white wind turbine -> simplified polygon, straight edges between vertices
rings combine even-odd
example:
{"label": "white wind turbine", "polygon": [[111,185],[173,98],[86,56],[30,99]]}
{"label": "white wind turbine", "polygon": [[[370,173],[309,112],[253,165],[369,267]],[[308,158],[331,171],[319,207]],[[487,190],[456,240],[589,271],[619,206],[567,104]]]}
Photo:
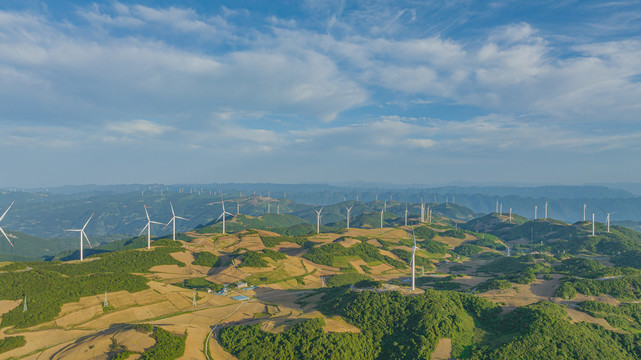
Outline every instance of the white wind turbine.
{"label": "white wind turbine", "polygon": [[80,261],[83,261],[83,236],[89,245],[91,249],[92,247],[90,243],[84,230],[92,218],[94,214],[92,213],[90,217],[85,224],[81,229],[74,229],[64,230],[66,231],[75,232],[79,232],[80,234]]}
{"label": "white wind turbine", "polygon": [[353,205],[348,208],[349,207],[346,207],[347,215],[347,229],[351,228],[350,227],[350,212],[353,207]]}
{"label": "white wind turbine", "polygon": [[225,234],[226,232],[226,224],[225,219],[226,221],[226,215],[230,215],[232,216],[234,215],[230,213],[225,211],[224,201],[221,197],[222,211],[222,212],[217,221],[221,219],[222,218],[223,227],[222,229],[222,233]]}
{"label": "white wind turbine", "polygon": [[607,213],[607,232],[610,233],[610,213]]}
{"label": "white wind turbine", "polygon": [[408,210],[407,204],[406,202],[405,217],[404,225],[407,226]]}
{"label": "white wind turbine", "polygon": [[139,234],[139,236],[142,235],[145,230],[147,230],[147,239],[148,237],[147,245],[147,249],[150,249],[151,230],[151,226],[152,222],[153,224],[166,225],[163,223],[159,222],[150,220],[150,218],[145,204],[144,207],[146,215],[148,221],[144,228],[143,228]]}
{"label": "white wind turbine", "polygon": [[545,207],[545,219],[549,218],[548,217],[548,203],[546,200]]}
{"label": "white wind turbine", "polygon": [[583,220],[585,223],[586,219],[586,208],[587,204],[584,203],[583,210]]}
{"label": "white wind turbine", "polygon": [[415,290],[415,263],[415,254],[417,249],[419,249],[417,245],[416,246],[416,241],[413,227],[412,229],[413,240],[412,255],[411,261],[412,273],[412,290]]}
{"label": "white wind turbine", "polygon": [[324,206],[319,210],[314,210],[317,214],[317,233],[320,233],[320,224],[321,214],[324,207]]}
{"label": "white wind turbine", "polygon": [[425,205],[422,198],[421,199],[421,222],[424,223],[425,221]]}
{"label": "white wind turbine", "polygon": [[166,224],[164,228],[165,228],[170,225],[169,224],[173,223],[173,240],[176,241],[176,219],[179,219],[189,221],[188,219],[182,217],[176,216],[174,210],[172,202],[170,200],[170,205],[172,213],[172,219]]}
{"label": "white wind turbine", "polygon": [[383,223],[384,209],[381,209],[380,225],[380,228],[383,228]]}
{"label": "white wind turbine", "polygon": [[[0,232],[2,232],[2,233],[6,239],[10,244],[13,248],[14,246],[5,232],[2,228],[1,226],[0,228]],[[0,223],[2,220],[8,212],[11,207],[12,207],[14,203],[13,201],[0,218]]]}

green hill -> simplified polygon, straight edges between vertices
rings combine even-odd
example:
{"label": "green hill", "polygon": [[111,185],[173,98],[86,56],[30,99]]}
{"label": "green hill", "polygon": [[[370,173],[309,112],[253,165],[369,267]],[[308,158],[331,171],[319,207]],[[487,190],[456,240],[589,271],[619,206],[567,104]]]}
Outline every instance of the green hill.
{"label": "green hill", "polygon": [[[0,254],[7,256],[12,256],[34,258],[45,256],[53,256],[62,251],[79,247],[79,238],[61,238],[45,239],[15,231],[5,231],[14,245],[13,247],[9,244],[3,236],[0,236]],[[90,241],[94,241],[93,237]]]}

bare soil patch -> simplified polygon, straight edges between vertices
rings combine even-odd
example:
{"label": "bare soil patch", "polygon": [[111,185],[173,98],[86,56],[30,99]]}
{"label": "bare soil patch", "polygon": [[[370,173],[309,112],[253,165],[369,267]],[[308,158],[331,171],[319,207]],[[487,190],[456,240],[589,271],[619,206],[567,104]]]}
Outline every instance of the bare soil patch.
{"label": "bare soil patch", "polygon": [[435,349],[430,356],[430,360],[446,360],[451,359],[452,341],[449,339],[441,338],[438,342]]}

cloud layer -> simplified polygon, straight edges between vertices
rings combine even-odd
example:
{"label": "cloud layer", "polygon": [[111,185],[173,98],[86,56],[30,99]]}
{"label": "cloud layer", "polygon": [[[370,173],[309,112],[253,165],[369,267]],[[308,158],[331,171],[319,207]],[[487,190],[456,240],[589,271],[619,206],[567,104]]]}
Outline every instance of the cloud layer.
{"label": "cloud layer", "polygon": [[[252,181],[343,181],[378,175],[370,168],[384,162],[394,169],[415,169],[410,178],[396,179],[389,170],[379,181],[410,182],[438,182],[462,180],[466,173],[460,167],[492,169],[491,175],[518,181],[576,182],[632,180],[641,173],[639,166],[629,167],[631,156],[639,154],[641,100],[641,42],[635,29],[640,19],[627,17],[635,3],[554,5],[558,15],[568,14],[564,21],[538,23],[536,12],[544,13],[551,8],[525,9],[509,2],[482,3],[478,2],[358,2],[346,7],[344,2],[304,1],[297,9],[262,9],[235,3],[215,8],[155,7],[126,2],[45,10],[0,8],[0,119],[1,152],[13,155],[12,166],[31,160],[56,174],[47,178],[55,183]],[[543,170],[569,163],[584,166],[588,160],[609,159],[622,170],[606,176],[599,170],[558,173],[551,180],[506,172],[505,164]],[[80,162],[92,157],[103,162],[79,178],[64,171],[62,155]],[[27,170],[8,176],[1,185],[49,185]],[[165,162],[128,160],[126,154],[133,152],[159,159],[188,159],[168,176]],[[206,163],[215,156],[226,171]],[[128,169],[144,167],[144,175],[132,175]],[[492,181],[490,174],[477,180]]]}

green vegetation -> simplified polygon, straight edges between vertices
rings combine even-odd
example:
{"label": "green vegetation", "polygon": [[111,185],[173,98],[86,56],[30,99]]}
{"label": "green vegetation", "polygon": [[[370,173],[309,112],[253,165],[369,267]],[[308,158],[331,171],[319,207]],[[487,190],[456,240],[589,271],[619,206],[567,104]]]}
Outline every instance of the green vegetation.
{"label": "green vegetation", "polygon": [[373,281],[373,279],[366,275],[355,273],[348,273],[346,274],[337,274],[330,277],[326,282],[326,287],[336,287],[346,285],[356,284],[362,281]]}
{"label": "green vegetation", "polygon": [[460,229],[449,229],[451,230],[447,230],[439,234],[440,236],[445,237],[451,237],[461,239],[465,239],[466,235],[464,231]]}
{"label": "green vegetation", "polygon": [[419,247],[424,250],[431,253],[444,254],[448,253],[449,252],[449,248],[447,244],[438,241],[430,240],[424,240],[419,243]]}
{"label": "green vegetation", "polygon": [[[411,261],[411,252],[406,250],[400,249],[392,249],[391,252],[409,265]],[[431,261],[421,256],[415,255],[416,266],[422,266],[427,269],[432,269],[435,267]]]}
{"label": "green vegetation", "polygon": [[320,319],[310,319],[294,326],[283,333],[275,334],[260,330],[260,324],[228,327],[222,329],[219,336],[219,340],[224,349],[230,352],[240,360],[305,359],[330,359],[334,360],[351,359],[375,359],[375,353],[374,346],[368,337],[361,334],[343,333],[327,333],[323,331],[324,321]]}
{"label": "green vegetation", "polygon": [[183,286],[187,288],[194,289],[205,289],[209,288],[213,291],[218,291],[222,289],[222,285],[211,282],[207,280],[203,277],[204,278],[188,278],[183,281]]}
{"label": "green vegetation", "polygon": [[27,263],[21,262],[15,262],[13,263],[8,263],[1,267],[0,266],[0,271],[15,271],[24,270],[28,268],[28,267]]}
{"label": "green vegetation", "polygon": [[586,279],[582,279],[571,277],[562,279],[562,283],[556,291],[556,296],[567,299],[571,299],[579,293],[589,296],[596,296],[606,294],[621,300],[637,300],[641,299],[641,277],[637,276],[623,276],[615,278],[602,280]]}
{"label": "green vegetation", "polygon": [[455,253],[464,256],[472,256],[477,254],[483,251],[480,247],[475,245],[469,244],[463,244],[454,248],[453,251]]}
{"label": "green vegetation", "polygon": [[242,263],[239,267],[269,267],[269,265],[265,259],[266,258],[270,258],[276,261],[277,260],[285,259],[286,255],[276,251],[269,249],[265,249],[261,252],[249,250],[245,250],[245,253],[242,254]]}
{"label": "green vegetation", "polygon": [[[487,247],[495,250],[502,251],[506,250],[506,249],[505,245],[493,239],[489,238],[490,236],[491,235],[487,235],[488,238],[479,239],[468,243],[478,246]],[[495,238],[494,235],[490,237]]]}
{"label": "green vegetation", "polygon": [[183,336],[175,335],[159,327],[154,327],[153,337],[156,341],[156,344],[142,354],[141,359],[148,360],[171,360],[179,358],[184,354],[185,346],[186,334]]}
{"label": "green vegetation", "polygon": [[353,256],[360,257],[363,261],[368,262],[381,261],[389,264],[398,269],[403,269],[407,267],[403,262],[381,254],[376,246],[366,243],[360,243],[347,248],[337,243],[332,243],[317,247],[311,248],[303,257],[318,264],[333,266],[339,256]]}
{"label": "green vegetation", "polygon": [[310,242],[307,237],[303,236],[261,236],[261,239],[265,247],[271,248],[278,245],[283,242],[288,242],[292,243],[297,244],[304,247],[311,247],[314,243]]}
{"label": "green vegetation", "polygon": [[571,275],[581,277],[585,277],[589,278],[602,276],[603,271],[606,267],[594,259],[579,257],[575,258],[569,258],[562,261],[556,268],[557,271]]}
{"label": "green vegetation", "polygon": [[509,289],[512,287],[512,283],[509,281],[501,279],[492,279],[487,281],[486,281],[478,285],[476,289],[477,292],[483,292],[491,290],[504,290]]}
{"label": "green vegetation", "polygon": [[26,344],[26,340],[24,336],[10,336],[2,339],[0,339],[0,354],[23,346]]}
{"label": "green vegetation", "polygon": [[586,312],[595,317],[604,318],[611,325],[622,330],[638,333],[641,331],[641,304],[637,303],[629,303],[616,306],[611,305],[597,301],[588,300],[577,305],[577,308],[582,311]]}
{"label": "green vegetation", "polygon": [[335,313],[343,316],[346,320],[360,328],[365,336],[371,339],[376,349],[377,359],[429,359],[431,353],[434,349],[439,338],[452,338],[453,357],[459,358],[464,349],[473,343],[475,328],[475,319],[479,321],[487,321],[500,313],[501,309],[487,300],[470,295],[447,291],[427,290],[424,295],[408,297],[396,292],[375,293],[365,292],[356,293],[340,287],[333,291],[329,290],[321,307],[321,311],[331,314]]}
{"label": "green vegetation", "polygon": [[246,251],[242,256],[242,263],[238,267],[269,267],[269,265],[263,258],[262,254],[258,252],[250,250],[246,250]]}
{"label": "green vegetation", "polygon": [[521,284],[528,284],[535,280],[537,274],[549,273],[552,268],[546,261],[554,261],[554,258],[544,255],[527,255],[518,257],[501,257],[485,265],[479,267],[477,271],[493,274],[503,274],[503,276],[497,279],[502,279]]}
{"label": "green vegetation", "polygon": [[24,328],[52,320],[59,314],[62,304],[77,301],[82,297],[87,296],[101,294],[105,291],[111,292],[124,290],[132,292],[142,291],[147,288],[146,284],[147,280],[143,277],[126,273],[119,273],[115,274],[103,273],[78,277],[70,276],[66,277],[59,273],[46,270],[34,269],[30,271],[0,274],[0,299],[19,300],[26,294],[28,303],[28,311],[24,313],[21,305],[17,307],[2,316],[1,327],[14,325],[18,328]]}
{"label": "green vegetation", "polygon": [[264,249],[263,251],[264,257],[268,257],[276,261],[276,260],[280,260],[285,259],[288,257],[284,254],[280,253],[280,252],[269,249]]}
{"label": "green vegetation", "polygon": [[209,267],[214,267],[218,261],[218,257],[214,254],[210,252],[204,251],[200,252],[195,254],[195,259],[192,263],[193,265],[197,265]]}
{"label": "green vegetation", "polygon": [[431,240],[436,236],[437,232],[433,230],[426,226],[419,226],[414,229],[414,233],[417,239]]}
{"label": "green vegetation", "polygon": [[521,359],[525,360],[546,359],[564,360],[575,359],[637,359],[641,353],[638,336],[627,336],[608,331],[599,326],[585,323],[572,324],[567,319],[567,313],[561,306],[547,302],[540,302],[516,309],[497,318],[490,328],[491,332],[482,343],[475,345],[470,349],[471,359],[495,360]]}
{"label": "green vegetation", "polygon": [[108,253],[103,253],[89,257],[84,261],[80,263],[62,263],[58,262],[38,263],[29,263],[30,266],[38,269],[54,271],[70,276],[74,276],[117,272],[128,273],[145,273],[152,267],[159,265],[177,265],[181,267],[185,267],[185,264],[173,258],[170,254],[176,252],[185,250],[169,247],[159,247],[151,251],[131,250]]}

